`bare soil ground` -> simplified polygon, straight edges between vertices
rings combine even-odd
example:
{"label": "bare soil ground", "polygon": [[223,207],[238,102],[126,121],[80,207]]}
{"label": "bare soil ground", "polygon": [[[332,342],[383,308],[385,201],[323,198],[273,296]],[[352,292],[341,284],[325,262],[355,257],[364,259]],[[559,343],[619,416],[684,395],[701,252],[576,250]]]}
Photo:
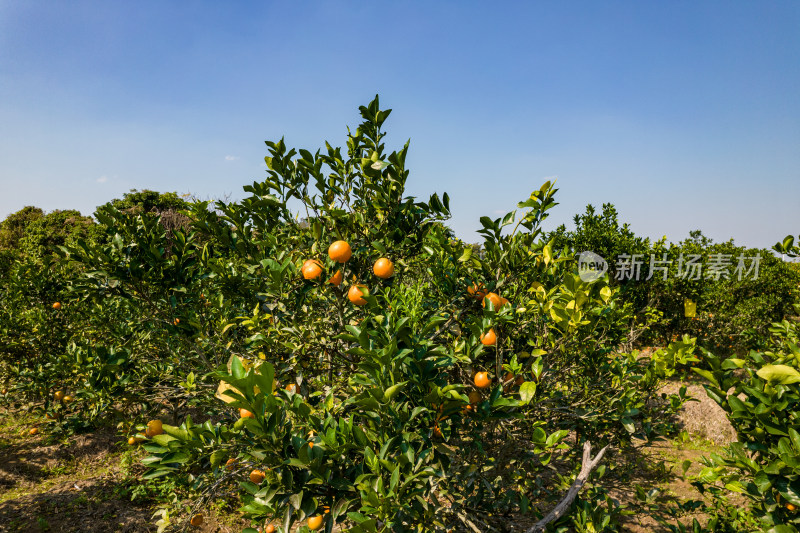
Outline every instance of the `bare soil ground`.
{"label": "bare soil ground", "polygon": [[[32,416],[0,408],[0,533],[31,532],[98,533],[102,532],[141,533],[158,531],[153,503],[131,501],[132,480],[144,471],[138,462],[144,455],[141,450],[132,449],[112,428],[85,435],[76,435],[54,442],[45,434],[31,436],[27,433],[35,425]],[[213,510],[208,510],[204,525],[192,531],[207,533],[229,533],[241,531],[243,524],[232,524],[229,517],[221,517]]]}
{"label": "bare soil ground", "polygon": [[[676,422],[679,428],[686,433],[679,438],[650,444],[641,448],[640,460],[644,462],[636,480],[632,480],[631,486],[613,492],[614,496],[624,503],[634,501],[635,495],[633,484],[640,484],[645,490],[656,489],[660,492],[656,499],[657,504],[664,506],[689,500],[701,500],[702,496],[681,474],[683,461],[690,461],[691,465],[686,472],[687,476],[697,474],[703,466],[700,462],[702,457],[718,451],[724,446],[736,440],[736,434],[725,413],[705,392],[700,380],[691,377],[666,383],[660,391],[667,394],[677,393],[682,386],[686,386],[688,395],[696,401],[687,402],[679,413]],[[624,531],[635,533],[657,533],[670,531],[650,516],[635,515],[626,517]],[[681,517],[682,522],[690,522],[694,517],[703,524],[704,515],[697,513]]]}
{"label": "bare soil ground", "polygon": [[[107,532],[136,533],[157,531],[154,503],[150,500],[130,501],[135,478],[143,471],[139,461],[144,455],[142,451],[131,447],[112,429],[68,437],[58,441],[41,433],[34,436],[27,434],[34,422],[32,416],[23,412],[0,408],[0,533],[23,532]],[[687,431],[688,439],[676,439],[640,447],[630,456],[612,459],[636,462],[636,475],[624,486],[612,487],[611,496],[624,504],[635,502],[635,483],[648,490],[655,488],[660,492],[656,501],[659,506],[701,497],[696,490],[678,475],[682,461],[691,460],[690,474],[699,471],[699,458],[736,438],[722,410],[708,398],[699,382],[677,382],[668,383],[663,392],[675,392],[684,383],[698,402],[689,402],[679,417],[678,424]],[[192,531],[207,533],[229,533],[241,531],[247,524],[230,507],[219,506],[204,511],[205,523]],[[627,516],[622,531],[637,533],[669,531],[649,516]],[[525,516],[505,525],[506,531],[523,531],[534,522]],[[185,525],[189,516],[172,517],[172,524]]]}

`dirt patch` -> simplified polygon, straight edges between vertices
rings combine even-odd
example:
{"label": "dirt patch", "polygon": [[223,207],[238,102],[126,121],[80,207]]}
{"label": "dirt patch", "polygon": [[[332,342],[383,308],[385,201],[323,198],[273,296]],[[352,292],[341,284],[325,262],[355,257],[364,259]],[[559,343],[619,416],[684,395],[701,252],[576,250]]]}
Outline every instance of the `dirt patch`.
{"label": "dirt patch", "polygon": [[701,384],[689,382],[673,381],[661,388],[659,392],[670,394],[676,394],[682,386],[686,386],[688,394],[697,401],[687,402],[678,414],[679,425],[689,433],[693,438],[706,439],[718,445],[726,445],[737,440],[736,432],[730,423],[724,410],[713,400],[709,397]]}
{"label": "dirt patch", "polygon": [[151,519],[152,511],[147,508],[133,505],[130,501],[121,500],[115,494],[116,480],[108,474],[99,479],[92,479],[77,483],[68,482],[52,488],[44,493],[28,494],[0,503],[0,532],[37,532],[41,531],[74,532],[115,532],[132,533],[156,531]]}
{"label": "dirt patch", "polygon": [[[154,514],[158,507],[151,502],[133,502],[130,497],[132,481],[145,470],[139,462],[144,453],[139,449],[130,448],[114,429],[102,429],[90,434],[74,435],[54,443],[42,424],[39,435],[31,436],[28,432],[35,424],[35,419],[23,411],[11,411],[0,407],[0,533],[36,533],[40,532],[89,533],[113,532],[126,533],[155,532],[158,528]],[[206,518],[203,526],[191,530],[200,533],[234,533],[249,525],[218,513],[216,509],[202,510]],[[178,526],[167,531],[181,530],[189,516],[172,516],[171,524]]]}

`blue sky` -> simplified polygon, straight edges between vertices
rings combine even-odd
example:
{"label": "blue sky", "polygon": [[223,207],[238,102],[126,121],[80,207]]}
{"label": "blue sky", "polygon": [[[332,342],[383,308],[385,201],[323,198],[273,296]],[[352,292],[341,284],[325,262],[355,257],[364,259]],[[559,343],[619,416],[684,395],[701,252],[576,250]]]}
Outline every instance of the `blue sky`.
{"label": "blue sky", "polygon": [[714,238],[767,248],[787,234],[800,232],[800,8],[799,2],[355,2],[57,2],[0,0],[0,219],[27,205],[92,213],[95,207],[134,188],[191,193],[201,198],[242,198],[241,187],[264,176],[265,141],[285,137],[288,145],[311,149],[345,143],[346,127],[359,124],[357,109],[379,92],[383,108],[392,108],[387,146],[397,148],[411,138],[409,195],[449,192],[453,211],[452,227],[464,239],[477,242],[478,217],[505,214],[547,179],[558,178],[558,205],[546,226],[567,223],[588,204],[612,203],[637,234],[679,241],[695,228]]}

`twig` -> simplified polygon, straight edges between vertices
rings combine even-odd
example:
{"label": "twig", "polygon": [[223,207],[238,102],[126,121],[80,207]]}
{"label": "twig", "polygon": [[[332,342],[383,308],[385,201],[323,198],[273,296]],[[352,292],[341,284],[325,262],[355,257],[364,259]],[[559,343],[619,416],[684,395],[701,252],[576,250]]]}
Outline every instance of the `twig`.
{"label": "twig", "polygon": [[543,533],[546,525],[562,516],[570,507],[580,490],[588,479],[590,474],[599,463],[609,446],[605,446],[592,460],[591,455],[591,443],[587,440],[584,444],[582,464],[579,474],[565,496],[556,506],[551,512],[529,529],[526,533]]}

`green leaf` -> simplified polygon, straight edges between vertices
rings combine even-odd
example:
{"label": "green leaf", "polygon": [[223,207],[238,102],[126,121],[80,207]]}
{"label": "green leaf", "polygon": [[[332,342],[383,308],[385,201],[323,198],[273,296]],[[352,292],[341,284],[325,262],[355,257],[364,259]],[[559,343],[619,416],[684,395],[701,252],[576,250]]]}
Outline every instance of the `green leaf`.
{"label": "green leaf", "polygon": [[293,494],[289,497],[289,502],[296,510],[301,508],[302,501],[303,495],[303,491],[300,491],[300,492]]}
{"label": "green leaf", "polygon": [[526,403],[530,403],[534,397],[536,392],[536,382],[526,381],[520,387],[520,397],[522,401]]}
{"label": "green leaf", "polygon": [[383,394],[384,401],[390,401],[400,392],[407,382],[403,382],[392,386],[385,390],[384,395]]}
{"label": "green leaf", "polygon": [[231,363],[231,373],[235,379],[242,379],[245,375],[245,371],[240,359],[236,356],[233,356]]}
{"label": "green leaf", "polygon": [[634,423],[632,419],[628,417],[623,417],[621,420],[623,426],[628,433],[634,433],[635,429]]}
{"label": "green leaf", "polygon": [[189,440],[189,435],[187,431],[167,424],[163,424],[162,427],[165,433],[180,440],[185,441]]}
{"label": "green leaf", "polygon": [[166,434],[160,434],[152,437],[152,440],[161,446],[168,447],[168,443],[179,440],[170,435]]}
{"label": "green leaf", "polygon": [[611,290],[608,286],[604,286],[604,287],[600,289],[600,295],[603,301],[603,302],[607,303],[610,299],[612,294]]}
{"label": "green leaf", "polygon": [[712,383],[718,388],[721,388],[718,382],[711,371],[706,370],[692,367],[692,371],[696,373],[705,378]]}
{"label": "green leaf", "polygon": [[264,362],[257,367],[254,373],[255,383],[261,391],[261,394],[268,395],[272,393],[272,388],[274,384],[274,368],[270,363]]}
{"label": "green leaf", "polygon": [[800,382],[800,373],[792,367],[785,365],[767,365],[757,371],[757,375],[768,382],[774,383],[778,383],[786,385]]}
{"label": "green leaf", "polygon": [[215,450],[210,457],[210,462],[212,467],[215,467],[220,464],[220,463],[226,454],[223,450]]}
{"label": "green leaf", "polygon": [[767,531],[770,533],[797,533],[798,531],[794,526],[781,524],[775,526]]}
{"label": "green leaf", "polygon": [[550,262],[551,263],[553,259],[552,254],[552,249],[550,244],[549,243],[543,247],[543,257],[545,265],[546,266],[548,266]]}

